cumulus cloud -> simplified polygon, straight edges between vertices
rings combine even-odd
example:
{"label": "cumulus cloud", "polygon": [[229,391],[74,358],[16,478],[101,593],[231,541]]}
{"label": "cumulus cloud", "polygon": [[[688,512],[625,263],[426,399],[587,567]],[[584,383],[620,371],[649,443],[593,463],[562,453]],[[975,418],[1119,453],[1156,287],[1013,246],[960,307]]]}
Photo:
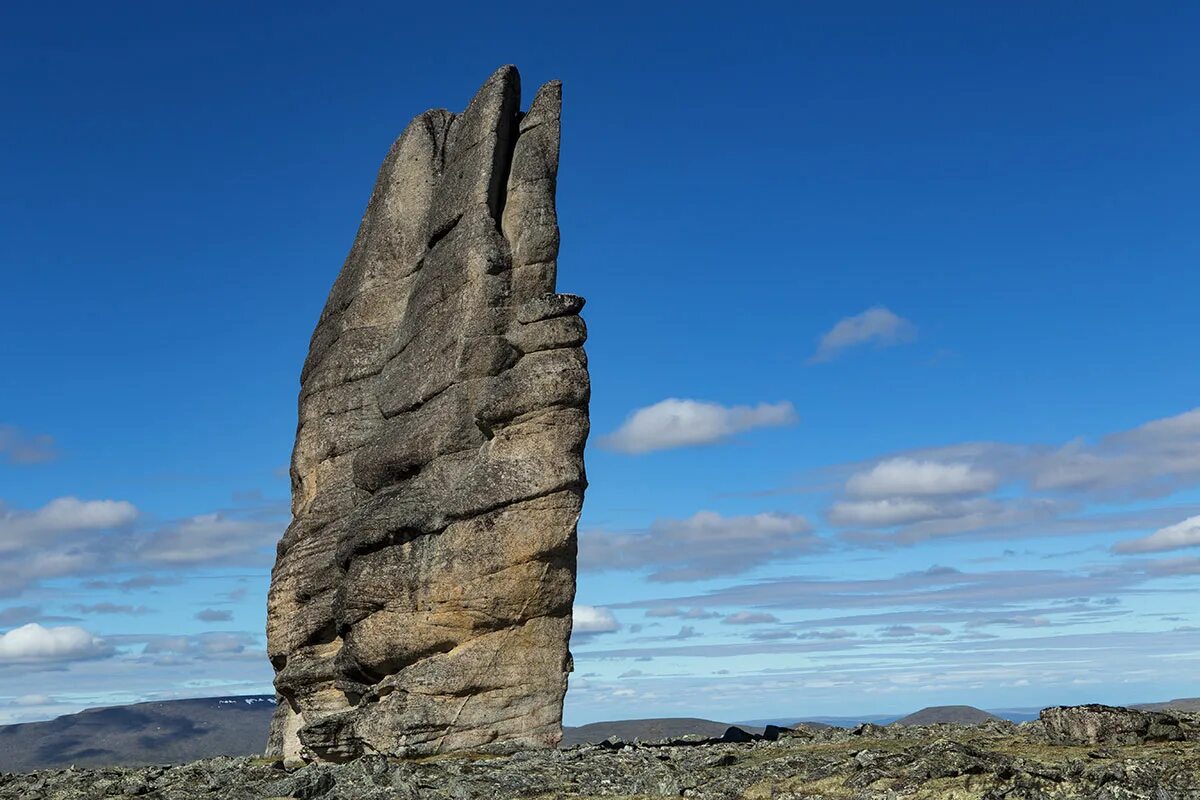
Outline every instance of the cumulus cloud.
{"label": "cumulus cloud", "polygon": [[912,496],[930,496],[972,494],[990,491],[997,487],[998,477],[990,471],[978,469],[967,463],[949,463],[900,457],[881,461],[868,470],[854,474],[848,480],[845,487],[848,494],[863,497]]}
{"label": "cumulus cloud", "polygon": [[19,465],[51,462],[58,456],[53,437],[42,434],[30,434],[14,426],[8,425],[0,425],[0,457],[8,463]]}
{"label": "cumulus cloud", "polygon": [[685,399],[670,398],[633,412],[615,432],[599,439],[601,446],[615,451],[632,454],[714,443],[755,428],[787,426],[797,423],[798,417],[790,402],[762,403],[755,406],[723,406],[716,403]]}
{"label": "cumulus cloud", "polygon": [[620,624],[609,608],[587,605],[574,605],[573,610],[572,638],[579,639],[589,639],[602,634],[615,632],[621,628]]}
{"label": "cumulus cloud", "polygon": [[739,574],[771,561],[817,551],[824,548],[824,542],[812,533],[812,526],[804,517],[785,513],[764,513],[747,516],[725,517],[713,511],[702,511],[686,519],[659,519],[644,532],[630,533],[586,532],[580,538],[580,568],[584,570],[650,570],[649,579],[655,581],[687,581]]}
{"label": "cumulus cloud", "polygon": [[1115,553],[1138,553],[1159,552],[1190,547],[1200,546],[1200,515],[1190,517],[1178,523],[1160,529],[1146,537],[1117,543],[1112,549]]}
{"label": "cumulus cloud", "polygon": [[101,639],[82,628],[71,626],[46,628],[36,623],[30,623],[0,635],[0,664],[13,664],[59,663],[107,657],[113,653],[112,648]]}
{"label": "cumulus cloud", "polygon": [[722,620],[722,624],[741,625],[759,624],[770,623],[776,623],[780,621],[775,615],[763,612],[757,612],[741,611],[727,616]]}
{"label": "cumulus cloud", "polygon": [[913,340],[916,336],[916,325],[881,306],[875,306],[855,316],[843,318],[821,337],[816,352],[810,359],[810,363],[826,362],[834,359],[850,348],[870,344],[882,347],[892,346]]}
{"label": "cumulus cloud", "polygon": [[195,619],[205,622],[227,622],[232,621],[233,616],[232,611],[206,608],[195,614]]}

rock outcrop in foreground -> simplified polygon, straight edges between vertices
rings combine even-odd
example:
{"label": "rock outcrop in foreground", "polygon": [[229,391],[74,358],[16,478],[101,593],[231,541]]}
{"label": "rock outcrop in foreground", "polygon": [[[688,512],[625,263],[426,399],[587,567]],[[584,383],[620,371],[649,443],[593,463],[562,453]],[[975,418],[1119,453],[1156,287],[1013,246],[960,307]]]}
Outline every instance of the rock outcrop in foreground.
{"label": "rock outcrop in foreground", "polygon": [[494,73],[461,115],[435,109],[413,119],[384,161],[355,242],[322,312],[301,377],[298,430],[291,465],[294,519],[279,544],[269,597],[268,645],[279,701],[268,753],[305,761],[344,761],[368,753],[403,755],[557,745],[561,735],[561,710],[570,664],[568,648],[575,583],[576,528],[585,486],[583,451],[588,429],[589,386],[580,297],[555,293],[558,230],[555,207],[561,93],[557,82],[543,86],[522,114],[518,71],[508,66]]}
{"label": "rock outcrop in foreground", "polygon": [[333,800],[506,800],[513,798],[696,798],[700,800],[906,800],[1002,800],[1193,800],[1200,795],[1200,716],[1179,720],[1184,740],[1107,746],[1052,741],[1041,721],[1019,725],[996,720],[977,727],[939,725],[926,727],[865,725],[855,729],[805,729],[773,732],[775,740],[730,732],[725,741],[670,740],[650,743],[609,742],[564,750],[523,751],[506,757],[461,754],[445,757],[403,760],[375,755],[344,764],[312,764],[288,773],[278,760],[219,758],[176,767],[52,771],[0,777],[0,800],[33,797],[57,800],[137,796],[156,800],[294,798]]}

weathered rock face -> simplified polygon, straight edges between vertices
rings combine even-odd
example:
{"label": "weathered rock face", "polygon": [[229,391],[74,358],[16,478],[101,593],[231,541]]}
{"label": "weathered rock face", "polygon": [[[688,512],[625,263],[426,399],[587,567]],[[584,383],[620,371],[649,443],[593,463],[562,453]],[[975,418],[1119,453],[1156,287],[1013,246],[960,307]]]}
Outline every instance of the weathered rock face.
{"label": "weathered rock face", "polygon": [[1178,718],[1168,713],[1138,710],[1097,704],[1046,708],[1041,711],[1040,717],[1049,739],[1057,743],[1132,745],[1160,741],[1178,741],[1185,738],[1185,733]]}
{"label": "weathered rock face", "polygon": [[301,378],[298,430],[292,460],[293,521],[280,542],[268,600],[268,646],[280,699],[268,752],[292,759],[343,761],[366,753],[416,754],[509,747],[553,747],[560,739],[575,580],[576,527],[586,483],[582,456],[588,431],[589,386],[580,298],[555,293],[558,234],[555,207],[561,92],[558,82],[543,85],[523,115],[516,68],[496,71],[461,115],[437,109],[415,117],[387,154],[356,239],[316,327]]}

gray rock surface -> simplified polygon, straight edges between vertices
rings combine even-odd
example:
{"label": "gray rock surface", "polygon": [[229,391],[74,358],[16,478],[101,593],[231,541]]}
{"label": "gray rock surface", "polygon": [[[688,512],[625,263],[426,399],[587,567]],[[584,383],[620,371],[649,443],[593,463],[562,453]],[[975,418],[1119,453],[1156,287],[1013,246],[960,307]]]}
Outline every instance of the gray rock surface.
{"label": "gray rock surface", "polygon": [[695,798],[699,800],[886,800],[978,799],[983,800],[1184,800],[1200,796],[1200,743],[1193,728],[1185,741],[1102,748],[1047,742],[1038,723],[989,722],[979,726],[890,726],[877,733],[834,729],[783,732],[778,739],[699,743],[672,740],[634,744],[616,740],[565,750],[528,750],[505,757],[465,754],[401,760],[372,754],[345,764],[311,764],[292,772],[281,768],[280,760],[218,758],[175,767],[49,771],[0,777],[0,799],[81,800],[135,796],[156,800],[294,798],[330,800],[505,800],[509,798]]}
{"label": "gray rock surface", "polygon": [[394,143],[381,169],[354,244],[320,316],[301,375],[298,427],[291,465],[293,521],[280,541],[268,601],[268,648],[280,700],[267,750],[292,762],[348,760],[367,753],[407,755],[556,745],[561,737],[561,707],[571,663],[568,647],[575,584],[576,528],[586,482],[582,455],[588,431],[589,384],[580,297],[555,294],[558,229],[555,208],[561,94],[558,82],[545,84],[522,114],[518,72],[509,65],[492,75],[461,115],[437,109],[417,116]]}
{"label": "gray rock surface", "polygon": [[1162,741],[1179,741],[1186,737],[1179,718],[1169,713],[1092,704],[1080,706],[1060,706],[1043,709],[1039,717],[1051,741],[1080,744],[1111,744],[1126,745]]}

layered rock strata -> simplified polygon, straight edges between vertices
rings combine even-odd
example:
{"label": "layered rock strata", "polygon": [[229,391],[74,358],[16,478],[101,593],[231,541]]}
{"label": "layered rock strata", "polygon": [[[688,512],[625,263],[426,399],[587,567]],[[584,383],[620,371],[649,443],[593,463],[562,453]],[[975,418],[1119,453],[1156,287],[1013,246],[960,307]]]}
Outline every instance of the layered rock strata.
{"label": "layered rock strata", "polygon": [[542,87],[522,114],[518,72],[511,66],[496,71],[461,114],[434,109],[415,118],[392,146],[383,164],[356,238],[320,316],[301,375],[298,430],[291,465],[293,521],[279,543],[268,600],[268,645],[279,701],[267,752],[294,761],[343,761],[368,753],[411,755],[505,747],[554,747],[561,737],[561,709],[571,662],[568,647],[575,582],[576,527],[586,483],[583,456],[588,427],[589,384],[580,297],[556,293],[557,226],[555,205],[561,90],[556,81]]}

